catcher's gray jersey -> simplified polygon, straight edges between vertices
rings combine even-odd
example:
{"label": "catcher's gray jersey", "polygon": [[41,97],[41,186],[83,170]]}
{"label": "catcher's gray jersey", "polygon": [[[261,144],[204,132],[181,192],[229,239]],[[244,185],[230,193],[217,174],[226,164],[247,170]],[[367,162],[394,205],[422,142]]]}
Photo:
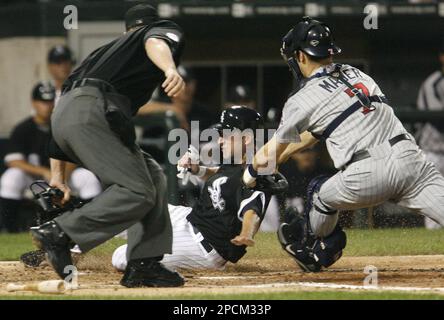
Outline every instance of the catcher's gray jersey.
{"label": "catcher's gray jersey", "polygon": [[[284,143],[299,142],[299,134],[307,130],[315,134],[322,134],[328,125],[341,113],[358,100],[356,96],[349,96],[350,92],[346,85],[334,78],[326,75],[319,77],[313,76],[302,89],[288,99],[284,107],[281,123],[276,133],[278,141]],[[327,148],[336,168],[341,168],[350,160],[353,154],[360,150],[364,150],[380,144],[401,133],[407,133],[399,120],[395,116],[391,107],[384,103],[372,102],[376,109],[367,113],[363,110],[354,112],[335,130],[326,141]],[[383,96],[382,92],[373,79],[361,71],[349,65],[343,65],[341,69],[350,83],[360,89],[368,96]],[[324,71],[333,72],[334,64],[315,70],[315,75]]]}
{"label": "catcher's gray jersey", "polygon": [[[315,73],[298,92],[289,98],[284,108],[281,123],[276,133],[277,141],[284,143],[299,141],[299,134],[307,130],[315,135],[320,135],[325,138],[329,153],[336,167],[342,170],[327,180],[313,196],[313,206],[309,214],[311,229],[318,237],[327,237],[334,229],[338,220],[338,210],[353,210],[377,205],[386,201],[392,201],[426,216],[444,226],[444,179],[431,162],[427,161],[423,153],[418,147],[413,137],[407,133],[401,123],[395,116],[390,106],[384,102],[372,102],[373,108],[367,108],[358,103],[358,97],[352,94],[347,85],[326,73],[332,72],[333,64],[315,71]],[[380,89],[371,77],[348,65],[343,65],[341,69],[351,86],[358,88],[370,99],[377,101],[386,101]],[[350,111],[352,105],[358,106],[357,111],[345,113],[347,117],[328,136],[328,129],[336,118],[346,110]],[[367,152],[369,156],[358,160],[350,161],[357,151]]]}

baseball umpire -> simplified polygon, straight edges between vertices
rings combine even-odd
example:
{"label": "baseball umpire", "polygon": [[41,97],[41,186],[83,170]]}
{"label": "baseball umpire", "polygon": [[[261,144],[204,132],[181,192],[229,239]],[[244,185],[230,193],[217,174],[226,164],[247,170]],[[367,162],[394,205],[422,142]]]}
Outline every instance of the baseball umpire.
{"label": "baseball umpire", "polygon": [[274,162],[281,162],[289,155],[312,145],[318,140],[324,140],[336,168],[341,171],[330,177],[322,176],[313,179],[308,188],[308,201],[304,218],[281,226],[278,235],[284,249],[293,256],[302,268],[308,271],[317,271],[332,264],[340,257],[346,241],[344,233],[338,225],[338,211],[356,209],[374,206],[386,201],[391,201],[424,215],[444,226],[444,179],[431,162],[427,162],[423,153],[395,115],[386,98],[373,79],[354,67],[333,63],[332,56],[341,51],[334,43],[330,28],[322,22],[306,17],[285,35],[281,51],[293,74],[301,80],[299,90],[289,97],[284,107],[281,122],[275,136],[256,154],[253,162],[244,173],[243,180],[248,185],[253,185],[258,171]]}
{"label": "baseball umpire", "polygon": [[159,262],[165,253],[170,253],[172,245],[171,224],[167,210],[166,180],[160,166],[151,158],[146,163],[140,149],[135,143],[134,127],[130,119],[144,103],[148,101],[154,89],[161,83],[164,91],[171,97],[183,90],[184,82],[176,70],[183,48],[183,33],[179,26],[169,20],[160,20],[155,9],[145,3],[130,8],[125,15],[126,33],[91,53],[69,77],[64,85],[64,91],[51,120],[53,138],[51,166],[51,185],[63,190],[65,203],[71,195],[63,174],[66,160],[75,162],[94,172],[104,186],[104,192],[83,207],[64,214],[53,220],[30,230],[34,238],[46,252],[49,262],[60,277],[65,278],[65,267],[72,264],[69,245],[76,243],[84,253],[129,228],[127,255],[129,262],[121,282],[126,287],[154,286],[161,287],[181,286],[185,281],[179,274],[166,268]]}

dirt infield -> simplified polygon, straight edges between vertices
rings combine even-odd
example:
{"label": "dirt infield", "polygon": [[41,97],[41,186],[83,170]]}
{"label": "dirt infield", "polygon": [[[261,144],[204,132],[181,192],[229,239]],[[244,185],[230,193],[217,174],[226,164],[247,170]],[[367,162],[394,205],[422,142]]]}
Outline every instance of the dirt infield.
{"label": "dirt infield", "polygon": [[[128,289],[117,285],[122,275],[111,268],[108,261],[90,261],[87,256],[79,261],[79,289],[64,293],[75,296],[87,295],[114,296],[130,295],[135,296],[173,296],[177,294],[185,295],[197,293],[210,295],[216,293],[273,292],[274,291],[323,290],[327,289],[344,290],[362,289],[363,282],[365,277],[364,268],[369,265],[377,267],[378,273],[378,290],[409,291],[431,292],[444,294],[444,255],[426,256],[361,257],[344,257],[331,269],[315,274],[301,272],[291,259],[269,260],[259,260],[249,259],[242,261],[236,265],[230,265],[223,271],[181,271],[187,280],[185,287],[170,289]],[[34,269],[26,268],[19,262],[0,262],[0,295],[30,295],[35,294],[30,292],[20,293],[7,293],[6,286],[9,282],[21,283],[56,279],[55,273],[48,267]]]}

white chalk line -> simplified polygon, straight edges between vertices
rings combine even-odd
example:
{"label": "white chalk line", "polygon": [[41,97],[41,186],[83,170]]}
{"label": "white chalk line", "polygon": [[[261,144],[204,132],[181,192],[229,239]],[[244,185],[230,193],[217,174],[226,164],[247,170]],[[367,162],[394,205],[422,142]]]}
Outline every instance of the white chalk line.
{"label": "white chalk line", "polygon": [[[262,284],[240,285],[224,285],[224,287],[239,288],[274,288],[297,287],[313,288],[336,289],[359,290],[388,291],[422,292],[437,292],[444,293],[444,288],[440,287],[433,288],[431,287],[402,287],[398,286],[360,285],[352,285],[332,283],[304,282],[275,282],[273,283]],[[199,277],[199,279],[210,280],[232,280],[239,279],[237,280],[245,279],[258,278],[253,276],[216,276],[212,277]]]}
{"label": "white chalk line", "polygon": [[336,289],[359,290],[386,291],[395,291],[418,292],[437,292],[444,293],[444,288],[439,287],[435,288],[427,287],[410,287],[388,286],[382,286],[370,285],[366,286],[356,285],[352,285],[329,283],[301,282],[290,282],[288,283],[274,283],[255,285],[246,285],[234,286],[241,288],[271,288],[288,287],[295,286],[300,287],[315,288]]}

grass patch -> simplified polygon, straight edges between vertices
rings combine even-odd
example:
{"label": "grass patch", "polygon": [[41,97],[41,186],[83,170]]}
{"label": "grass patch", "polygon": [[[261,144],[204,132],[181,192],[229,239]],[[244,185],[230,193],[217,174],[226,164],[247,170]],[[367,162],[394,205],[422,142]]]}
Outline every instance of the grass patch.
{"label": "grass patch", "polygon": [[22,296],[18,295],[14,296],[9,295],[5,296],[0,296],[0,300],[444,300],[444,295],[436,294],[409,293],[399,292],[364,292],[328,291],[295,291],[291,292],[250,293],[228,294],[179,294],[160,296],[127,296],[123,295],[117,296],[95,295],[83,296],[57,295],[42,295]]}
{"label": "grass patch", "polygon": [[32,243],[31,237],[29,233],[23,233],[21,234],[0,234],[0,261],[18,260],[21,254],[31,250],[36,250]]}
{"label": "grass patch", "polygon": [[[368,230],[356,229],[346,230],[348,240],[347,246],[344,251],[344,256],[383,256],[444,254],[444,229],[438,230],[427,230],[423,228],[412,228],[410,229],[378,229]],[[34,249],[30,236],[27,232],[22,234],[0,234],[0,261],[18,260],[21,254]],[[275,233],[259,233],[256,237],[256,245],[248,250],[245,259],[272,259],[276,258],[287,257],[287,254],[282,250]],[[99,257],[110,257],[115,248],[124,243],[123,239],[111,239],[111,240],[91,251],[88,255],[91,259],[95,259]]]}
{"label": "grass patch", "polygon": [[444,254],[444,229],[436,230],[428,230],[424,228],[418,228],[402,229],[397,229],[347,230],[348,241],[347,246],[344,251],[345,256],[386,256],[409,255],[431,255]]}
{"label": "grass patch", "polygon": [[[402,229],[374,229],[370,230],[356,229],[352,229],[346,230],[347,238],[347,245],[344,251],[344,256],[388,256],[411,255],[429,255],[444,254],[444,229],[438,230],[428,230],[424,228],[416,228]],[[252,258],[273,259],[288,256],[281,248],[274,233],[259,233],[256,238],[256,246],[248,249],[248,253],[246,258]]]}

